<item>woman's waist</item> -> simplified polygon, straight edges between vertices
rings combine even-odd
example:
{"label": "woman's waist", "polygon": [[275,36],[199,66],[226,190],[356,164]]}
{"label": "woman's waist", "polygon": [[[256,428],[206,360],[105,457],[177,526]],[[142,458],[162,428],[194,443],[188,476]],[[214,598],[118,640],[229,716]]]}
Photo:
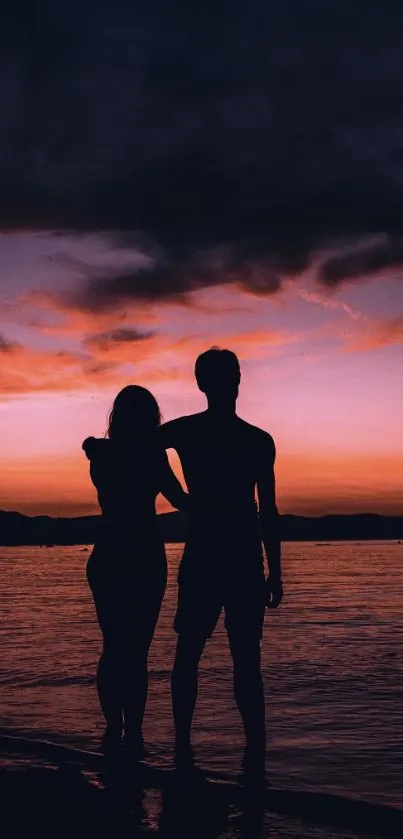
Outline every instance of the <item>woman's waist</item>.
{"label": "woman's waist", "polygon": [[152,547],[158,545],[162,542],[162,537],[156,515],[152,516],[132,517],[121,515],[117,515],[103,514],[100,518],[95,540],[95,545],[117,548],[119,546],[131,548],[133,550],[143,550],[148,546]]}
{"label": "woman's waist", "polygon": [[154,498],[142,499],[141,500],[124,498],[122,499],[117,496],[106,498],[99,494],[99,502],[103,517],[109,519],[115,519],[133,521],[154,520],[157,516]]}
{"label": "woman's waist", "polygon": [[139,508],[133,508],[109,505],[102,508],[102,513],[100,521],[100,529],[105,530],[112,530],[128,532],[134,531],[145,532],[152,532],[158,530],[158,519],[154,506],[146,506]]}
{"label": "woman's waist", "polygon": [[115,576],[140,577],[154,576],[160,570],[166,568],[166,556],[164,543],[159,534],[154,538],[122,538],[120,534],[115,536],[111,533],[105,534],[100,533],[94,544],[92,552],[87,563],[87,574],[98,573]]}

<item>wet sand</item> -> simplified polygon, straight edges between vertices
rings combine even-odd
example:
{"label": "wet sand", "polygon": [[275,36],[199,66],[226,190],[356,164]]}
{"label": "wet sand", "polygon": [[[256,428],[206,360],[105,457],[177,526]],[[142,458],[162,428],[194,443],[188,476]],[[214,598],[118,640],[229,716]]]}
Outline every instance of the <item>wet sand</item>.
{"label": "wet sand", "polygon": [[0,737],[0,789],[3,819],[9,837],[24,837],[28,834],[46,836],[131,837],[151,835],[165,837],[227,837],[295,839],[303,835],[307,839],[338,839],[342,837],[401,837],[403,833],[403,810],[332,795],[271,788],[263,792],[245,790],[238,784],[213,772],[195,781],[185,776],[144,763],[129,768],[121,761],[109,762],[98,753],[82,751],[54,743],[3,733]]}

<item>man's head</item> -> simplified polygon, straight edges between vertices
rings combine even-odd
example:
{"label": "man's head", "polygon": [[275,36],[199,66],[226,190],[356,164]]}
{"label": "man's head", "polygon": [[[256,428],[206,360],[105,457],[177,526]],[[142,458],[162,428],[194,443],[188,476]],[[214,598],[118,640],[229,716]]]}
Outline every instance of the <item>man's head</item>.
{"label": "man's head", "polygon": [[208,400],[225,403],[236,400],[238,392],[241,375],[239,362],[237,356],[232,351],[216,347],[212,347],[197,358],[195,366],[195,376],[199,389],[204,392]]}

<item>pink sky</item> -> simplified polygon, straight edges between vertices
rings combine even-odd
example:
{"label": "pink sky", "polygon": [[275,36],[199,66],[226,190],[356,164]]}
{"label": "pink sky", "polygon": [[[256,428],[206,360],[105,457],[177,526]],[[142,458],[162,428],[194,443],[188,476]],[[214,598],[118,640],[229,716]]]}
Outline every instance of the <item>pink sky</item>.
{"label": "pink sky", "polygon": [[96,501],[80,446],[84,436],[104,434],[108,410],[117,391],[128,382],[140,383],[154,391],[165,419],[202,409],[205,403],[193,379],[193,363],[199,352],[215,343],[235,350],[241,359],[242,377],[238,414],[271,432],[276,442],[279,511],[312,514],[367,511],[396,514],[402,513],[403,455],[402,414],[403,283],[398,275],[384,275],[344,285],[333,295],[318,286],[311,271],[285,283],[283,290],[271,298],[249,294],[234,286],[218,287],[193,294],[186,304],[125,302],[98,313],[71,305],[63,295],[83,284],[80,262],[105,270],[140,263],[141,253],[113,249],[102,236],[54,237],[50,234],[17,233],[0,236],[0,409],[2,465],[0,508],[25,512],[70,515],[97,512]]}

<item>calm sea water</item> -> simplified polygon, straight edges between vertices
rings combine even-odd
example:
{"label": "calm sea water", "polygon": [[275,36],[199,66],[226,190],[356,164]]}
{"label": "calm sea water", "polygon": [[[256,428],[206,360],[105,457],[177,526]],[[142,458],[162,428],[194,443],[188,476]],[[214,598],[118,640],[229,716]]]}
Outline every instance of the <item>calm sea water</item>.
{"label": "calm sea water", "polygon": [[[403,545],[388,543],[314,545],[305,543],[284,545],[285,600],[279,610],[267,614],[263,642],[263,662],[268,728],[267,771],[276,787],[325,791],[403,807]],[[95,690],[94,675],[101,644],[92,602],[84,574],[89,552],[86,547],[24,548],[0,548],[2,576],[1,609],[0,728],[29,733],[77,746],[96,748],[103,729]],[[222,618],[207,648],[201,666],[200,690],[193,737],[199,764],[233,775],[239,770],[243,744],[242,728],[232,696],[231,667]],[[168,684],[176,640],[172,628],[176,594],[176,576],[182,545],[168,546],[169,584],[150,657],[150,687],[144,734],[154,762],[162,766],[170,765],[172,750],[172,725]]]}

